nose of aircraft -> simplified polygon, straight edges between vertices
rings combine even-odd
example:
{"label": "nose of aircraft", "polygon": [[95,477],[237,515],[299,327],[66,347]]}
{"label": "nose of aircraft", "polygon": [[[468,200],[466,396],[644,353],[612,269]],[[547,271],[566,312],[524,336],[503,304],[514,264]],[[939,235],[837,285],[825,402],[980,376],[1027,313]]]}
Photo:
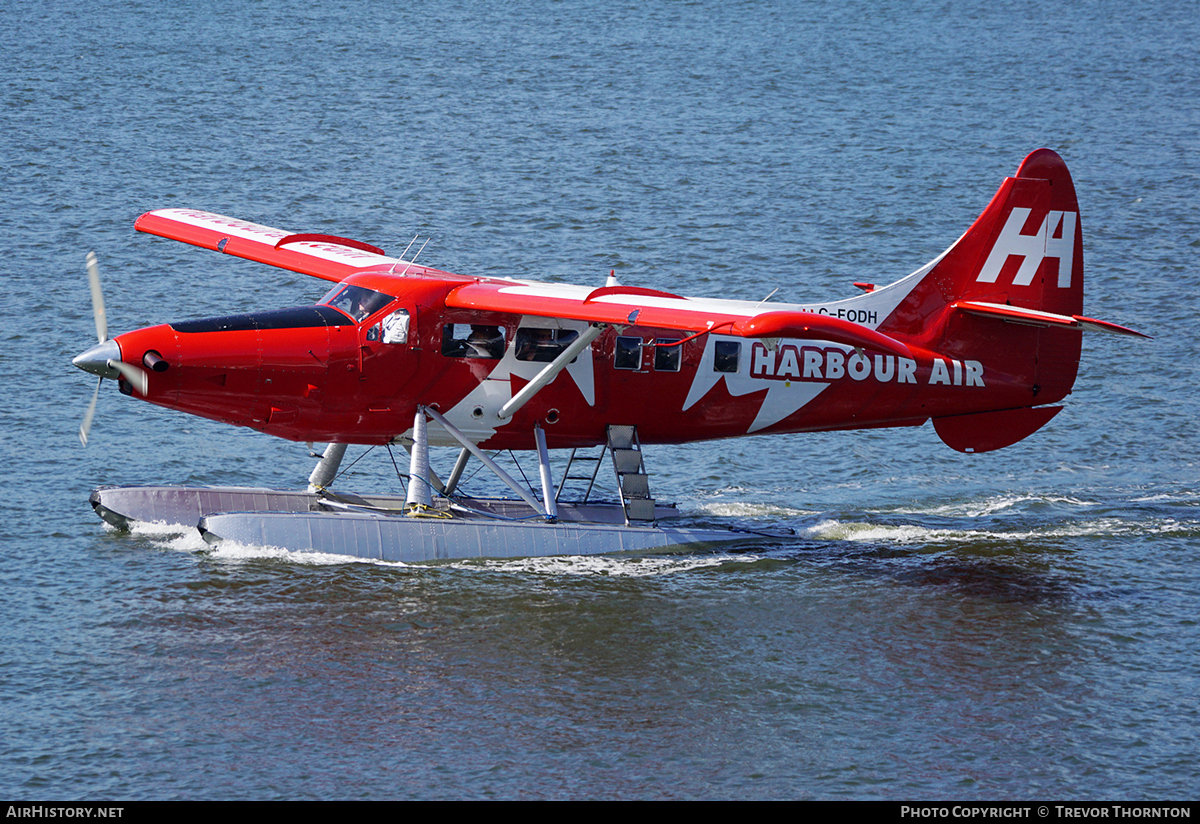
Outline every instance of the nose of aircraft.
{"label": "nose of aircraft", "polygon": [[110,365],[110,361],[120,361],[121,357],[120,348],[116,341],[110,339],[97,344],[75,357],[72,362],[76,366],[85,371],[103,378],[114,379],[120,378],[120,373]]}

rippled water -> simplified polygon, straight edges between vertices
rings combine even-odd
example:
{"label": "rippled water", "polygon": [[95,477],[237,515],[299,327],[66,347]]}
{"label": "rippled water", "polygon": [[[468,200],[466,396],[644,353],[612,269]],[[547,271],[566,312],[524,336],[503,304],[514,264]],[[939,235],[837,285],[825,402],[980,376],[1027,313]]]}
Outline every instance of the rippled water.
{"label": "rippled water", "polygon": [[[6,359],[11,380],[0,419],[10,481],[0,515],[7,584],[0,608],[0,794],[17,798],[1190,798],[1197,792],[1200,502],[1196,457],[1197,344],[1191,331],[1198,283],[1199,27],[1194,4],[842,3],[429,3],[130,3],[11,5],[0,47]],[[1155,334],[1153,344],[1090,336],[1074,397],[1047,429],[1001,453],[965,457],[942,446],[931,428],[750,439],[649,451],[657,496],[678,501],[693,521],[793,529],[796,537],[736,553],[461,563],[422,569],[236,546],[212,551],[192,534],[108,531],[85,503],[99,483],[302,484],[312,465],[304,447],[167,413],[105,391],[89,449],[74,435],[92,386],[69,360],[94,340],[82,255],[99,252],[113,333],[157,322],[315,300],[319,282],[133,233],[132,221],[146,209],[189,205],[300,231],[328,231],[400,250],[415,232],[435,238],[422,258],[449,270],[601,283],[611,267],[628,283],[692,294],[805,301],[852,294],[852,280],[887,282],[921,265],[958,237],[1027,152],[1044,144],[1061,152],[1077,178],[1087,256],[1087,313]],[[352,488],[394,487],[386,455],[366,456]]]}

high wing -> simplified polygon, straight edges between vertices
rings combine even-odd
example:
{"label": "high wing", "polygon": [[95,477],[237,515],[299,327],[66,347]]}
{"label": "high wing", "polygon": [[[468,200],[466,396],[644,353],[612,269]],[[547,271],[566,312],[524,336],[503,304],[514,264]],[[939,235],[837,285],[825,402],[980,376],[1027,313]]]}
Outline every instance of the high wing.
{"label": "high wing", "polygon": [[144,214],[134,223],[137,230],[335,282],[366,269],[389,267],[396,273],[439,276],[447,273],[387,255],[382,249],[358,241],[326,234],[296,233],[194,209],[161,209]]}
{"label": "high wing", "polygon": [[[912,351],[905,344],[872,329],[834,316],[794,310],[759,311],[753,304],[705,299],[691,299],[656,290],[612,285],[595,289],[557,284],[490,279],[470,282],[455,288],[446,298],[446,306],[628,326],[635,325],[703,333],[709,332],[751,338],[816,338],[860,348],[870,348],[907,357]],[[387,255],[382,249],[359,241],[326,234],[298,233],[194,209],[163,209],[145,213],[135,223],[136,230],[335,282],[365,270],[420,277],[455,277],[446,272]]]}
{"label": "high wing", "polygon": [[708,332],[750,338],[798,338],[829,341],[859,348],[869,348],[908,357],[912,354],[910,347],[891,337],[873,329],[838,317],[793,309],[758,311],[758,306],[747,302],[687,298],[651,289],[622,286],[608,286],[595,289],[559,284],[504,280],[479,280],[456,287],[445,297],[447,307],[500,312],[610,324],[621,327],[634,326],[672,329],[700,334]]}

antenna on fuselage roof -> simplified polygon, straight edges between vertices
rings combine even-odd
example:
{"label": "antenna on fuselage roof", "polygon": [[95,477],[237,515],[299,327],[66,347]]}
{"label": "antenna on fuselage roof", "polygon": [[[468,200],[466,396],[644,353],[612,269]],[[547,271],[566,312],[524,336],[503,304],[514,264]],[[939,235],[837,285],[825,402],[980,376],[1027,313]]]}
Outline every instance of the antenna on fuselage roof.
{"label": "antenna on fuselage roof", "polygon": [[405,261],[404,257],[419,237],[418,233],[410,242],[398,260],[392,266],[388,274],[395,274],[395,268],[401,261],[407,264],[405,270],[400,273],[400,276],[404,276],[410,267],[415,263],[416,259],[428,243],[431,238],[427,239],[413,256],[411,260]]}
{"label": "antenna on fuselage roof", "polygon": [[769,293],[764,299],[758,303],[756,307],[764,304],[779,291],[781,287],[777,287]]}

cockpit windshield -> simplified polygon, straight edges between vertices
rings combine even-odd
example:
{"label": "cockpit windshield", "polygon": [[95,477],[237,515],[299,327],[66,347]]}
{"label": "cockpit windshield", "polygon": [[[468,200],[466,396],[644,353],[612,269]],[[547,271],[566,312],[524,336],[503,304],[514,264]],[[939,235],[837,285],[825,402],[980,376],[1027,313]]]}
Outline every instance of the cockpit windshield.
{"label": "cockpit windshield", "polygon": [[346,285],[332,290],[322,299],[321,303],[337,308],[353,318],[357,324],[395,299],[392,296],[362,287],[353,285]]}

